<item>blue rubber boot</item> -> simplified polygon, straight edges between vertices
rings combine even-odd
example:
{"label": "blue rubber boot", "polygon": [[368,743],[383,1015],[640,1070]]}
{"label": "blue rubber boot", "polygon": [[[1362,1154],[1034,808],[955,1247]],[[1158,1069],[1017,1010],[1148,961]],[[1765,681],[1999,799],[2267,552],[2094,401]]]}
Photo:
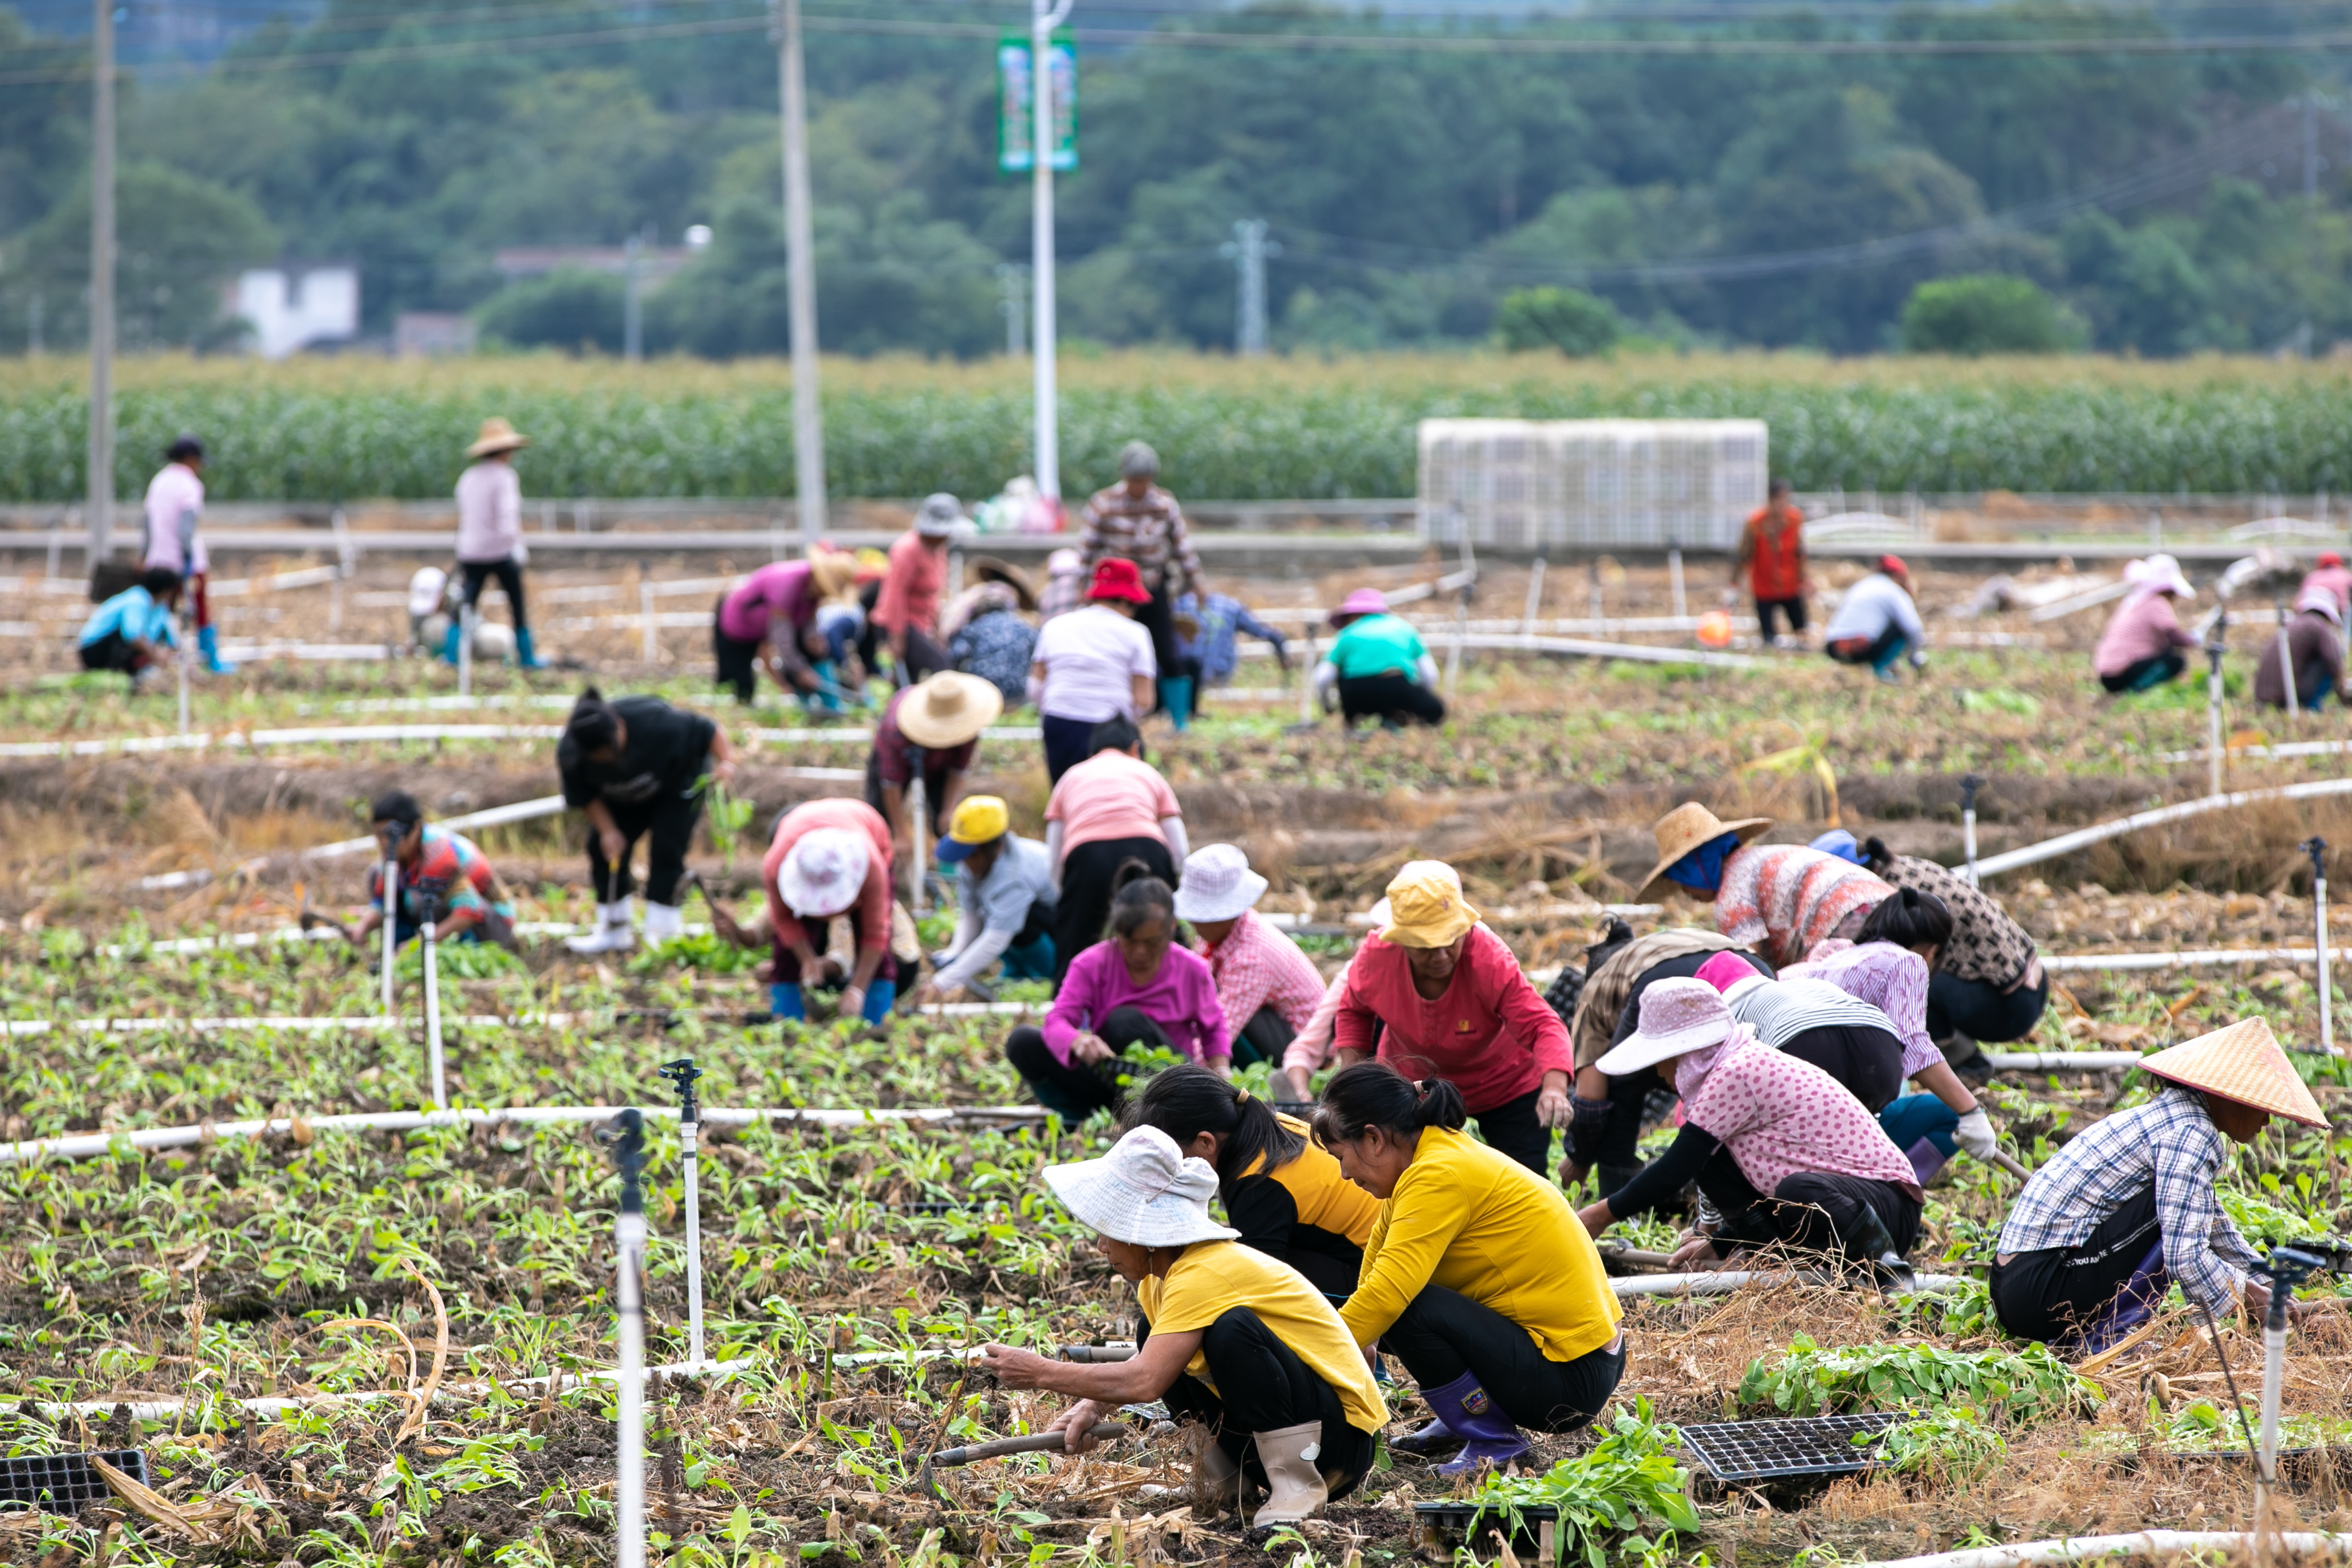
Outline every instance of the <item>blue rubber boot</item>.
{"label": "blue rubber boot", "polygon": [[529,628],[523,627],[516,630],[516,644],[520,667],[526,669],[536,669],[545,668],[536,655],[532,634]]}
{"label": "blue rubber boot", "polygon": [[1194,682],[1192,677],[1167,677],[1159,679],[1158,685],[1161,704],[1168,712],[1178,731],[1187,730],[1190,721]]}
{"label": "blue rubber boot", "polygon": [[1465,1440],[1463,1449],[1453,1458],[1433,1468],[1435,1473],[1447,1476],[1467,1476],[1486,1466],[1498,1471],[1532,1452],[1532,1445],[1479,1384],[1475,1373],[1466,1373],[1442,1387],[1421,1389],[1422,1397],[1437,1417]]}
{"label": "blue rubber boot", "polygon": [[212,674],[222,675],[233,673],[236,668],[233,664],[225,663],[219,656],[216,626],[207,625],[198,629],[198,644],[205,669]]}
{"label": "blue rubber boot", "polygon": [[776,982],[771,984],[772,1019],[782,1021],[804,1021],[806,1016],[804,1003],[801,988],[796,983]]}
{"label": "blue rubber boot", "polygon": [[462,622],[454,616],[445,634],[440,657],[447,663],[455,667],[459,661],[459,640],[462,631]]}

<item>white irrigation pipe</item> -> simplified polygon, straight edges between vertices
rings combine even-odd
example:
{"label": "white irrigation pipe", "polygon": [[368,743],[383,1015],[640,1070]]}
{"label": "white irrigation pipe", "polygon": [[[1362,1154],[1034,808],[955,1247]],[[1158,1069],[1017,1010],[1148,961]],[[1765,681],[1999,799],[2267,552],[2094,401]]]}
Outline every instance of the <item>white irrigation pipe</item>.
{"label": "white irrigation pipe", "polygon": [[644,1317],[642,1293],[642,1261],[647,1234],[638,1173],[642,1149],[639,1115],[633,1110],[625,1113],[626,1143],[622,1156],[620,1204],[615,1224],[616,1301],[619,1384],[616,1454],[616,1561],[619,1568],[645,1568]]}
{"label": "white irrigation pipe", "polygon": [[[0,1144],[0,1164],[44,1159],[79,1159],[106,1154],[120,1142],[142,1152],[197,1146],[214,1141],[292,1133],[299,1122],[312,1133],[373,1131],[407,1131],[444,1127],[571,1124],[610,1121],[624,1108],[615,1106],[552,1106],[496,1109],[459,1108],[446,1110],[364,1112],[307,1118],[287,1118],[70,1134]],[[864,1109],[849,1108],[775,1108],[743,1110],[702,1108],[698,1126],[743,1126],[761,1121],[842,1129],[889,1123],[930,1126],[1040,1121],[1048,1113],[1040,1106]],[[655,1108],[643,1112],[651,1117],[675,1116],[675,1109]]]}
{"label": "white irrigation pipe", "polygon": [[[819,743],[869,744],[875,734],[871,727],[844,727],[754,728],[749,732],[751,742],[762,743],[798,744]],[[982,740],[1003,742],[1035,742],[1042,739],[1042,726],[992,726],[982,731]]]}
{"label": "white irrigation pipe", "polygon": [[[416,1394],[403,1390],[362,1390],[348,1392],[230,1399],[209,1395],[160,1399],[110,1399],[75,1401],[26,1401],[37,1416],[59,1412],[104,1416],[127,1405],[133,1420],[169,1420],[183,1412],[223,1408],[259,1416],[279,1416],[321,1406],[385,1403],[413,1403]],[[560,1373],[492,1381],[443,1384],[433,1392],[433,1403],[451,1404],[554,1385],[559,1395],[600,1383],[619,1384],[622,1373],[614,1369],[583,1373]],[[640,1369],[640,1380],[655,1375],[729,1377],[759,1365],[757,1359],[745,1358],[719,1362],[689,1361]]]}
{"label": "white irrigation pipe", "polygon": [[2046,623],[2107,603],[2125,595],[2132,585],[2128,581],[2117,580],[2085,593],[2031,610],[2028,618],[2032,623]]}
{"label": "white irrigation pipe", "polygon": [[[1616,1278],[1610,1280],[1612,1290],[1619,1298],[1686,1294],[1696,1296],[1727,1294],[1744,1288],[1825,1283],[1799,1272],[1784,1269],[1759,1271],[1727,1269]],[[1968,1282],[1964,1277],[1919,1272],[1907,1291],[1892,1293],[1944,1294],[1954,1292]]]}
{"label": "white irrigation pipe", "polygon": [[0,743],[0,758],[78,757],[205,750],[215,747],[258,751],[271,746],[361,744],[413,742],[553,740],[564,733],[562,725],[485,724],[398,724],[296,727],[69,742],[23,742]]}
{"label": "white irrigation pipe", "polygon": [[224,641],[221,646],[222,657],[252,662],[273,658],[291,658],[303,661],[328,662],[378,662],[391,660],[395,651],[392,644],[362,643],[245,642],[232,643]]}
{"label": "white irrigation pipe", "polygon": [[2040,1541],[1854,1564],[1852,1568],[2038,1568],[2044,1564],[2074,1564],[2088,1559],[2124,1557],[2158,1559],[2196,1552],[2219,1552],[2231,1559],[2272,1551],[2294,1558],[2352,1559],[2352,1533],[2149,1530],[2137,1532]]}
{"label": "white irrigation pipe", "polygon": [[1979,876],[1987,878],[2045,860],[2149,827],[2167,825],[2211,812],[2276,801],[2296,801],[2352,794],[2352,778],[2337,778],[2275,788],[2222,794],[2136,814],[1984,858],[1979,864]]}
{"label": "white irrigation pipe", "polygon": [[[2212,967],[2268,963],[2308,964],[2315,963],[2320,955],[2315,948],[2279,948],[2187,950],[2173,952],[2125,952],[2042,956],[2043,969],[2056,972],[2147,971],[2187,967]],[[2352,959],[2352,948],[2330,950],[2332,956]]]}
{"label": "white irrigation pipe", "polygon": [[[2227,757],[2242,760],[2282,760],[2352,753],[2352,742],[2323,741],[2293,742],[2223,748]],[[2205,760],[2210,754],[2206,748],[2199,748],[2158,753],[2156,761],[2178,763]]]}
{"label": "white irrigation pipe", "polygon": [[2137,1066],[2142,1058],[2134,1052],[1984,1052],[1985,1060],[1996,1070],[2059,1071],[2128,1070]]}

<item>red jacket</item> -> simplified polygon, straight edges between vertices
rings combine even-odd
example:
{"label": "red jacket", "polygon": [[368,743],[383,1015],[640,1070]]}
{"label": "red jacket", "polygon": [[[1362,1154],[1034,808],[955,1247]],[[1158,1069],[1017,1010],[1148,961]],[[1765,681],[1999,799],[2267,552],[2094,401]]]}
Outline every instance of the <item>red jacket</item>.
{"label": "red jacket", "polygon": [[1777,529],[1767,528],[1775,516],[1775,509],[1768,505],[1754,511],[1746,521],[1746,547],[1748,552],[1754,597],[1760,601],[1776,602],[1802,597],[1805,592],[1801,515],[1794,506],[1779,509],[1780,524]]}
{"label": "red jacket", "polygon": [[1574,1072],[1573,1051],[1566,1026],[1527,979],[1507,945],[1484,925],[1473,927],[1445,993],[1432,1002],[1415,991],[1404,949],[1373,938],[1365,942],[1349,966],[1334,1025],[1334,1045],[1341,1050],[1372,1051],[1374,1020],[1385,1025],[1378,1041],[1378,1056],[1412,1079],[1444,1078],[1459,1088],[1471,1114],[1482,1114],[1538,1089],[1546,1071]]}

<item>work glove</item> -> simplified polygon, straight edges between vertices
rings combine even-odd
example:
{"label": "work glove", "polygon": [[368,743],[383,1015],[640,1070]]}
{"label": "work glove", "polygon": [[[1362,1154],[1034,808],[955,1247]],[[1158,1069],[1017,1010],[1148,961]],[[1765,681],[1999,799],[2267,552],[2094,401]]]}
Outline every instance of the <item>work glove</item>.
{"label": "work glove", "polygon": [[1916,649],[1909,656],[1909,661],[1914,670],[1924,670],[1927,662],[1927,653],[1923,649]]}
{"label": "work glove", "polygon": [[1951,1133],[1958,1145],[1973,1157],[1989,1163],[1998,1149],[1994,1130],[1984,1109],[1980,1105],[1960,1117]]}

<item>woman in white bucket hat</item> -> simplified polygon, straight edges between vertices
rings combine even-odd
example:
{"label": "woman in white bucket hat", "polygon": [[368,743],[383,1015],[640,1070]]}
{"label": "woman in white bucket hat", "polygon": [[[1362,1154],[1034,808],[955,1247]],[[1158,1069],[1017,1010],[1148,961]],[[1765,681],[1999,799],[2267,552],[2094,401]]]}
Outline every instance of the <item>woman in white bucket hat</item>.
{"label": "woman in white bucket hat", "polygon": [[1296,1270],[1235,1241],[1236,1232],[1214,1223],[1206,1208],[1218,1179],[1206,1162],[1183,1155],[1165,1131],[1139,1126],[1099,1159],[1045,1168],[1043,1180],[1076,1218],[1097,1232],[1097,1245],[1122,1278],[1134,1284],[1140,1310],[1138,1353],[1126,1363],[1068,1364],[1000,1344],[985,1346],[981,1365],[1009,1387],[1045,1389],[1077,1399],[1048,1428],[1066,1432],[1075,1452],[1092,1446],[1085,1435],[1108,1409],[1160,1398],[1174,1415],[1198,1421],[1210,1431],[1197,1463],[1209,1492],[1236,1499],[1255,1486],[1267,1490],[1250,1520],[1255,1530],[1297,1523],[1353,1489],[1371,1467],[1387,1409],[1356,1342],[1331,1305]]}
{"label": "woman in white bucket hat", "polygon": [[1261,1060],[1281,1065],[1287,1046],[1312,1018],[1326,988],[1319,971],[1288,935],[1255,915],[1255,906],[1269,887],[1265,878],[1253,870],[1244,851],[1230,844],[1206,846],[1187,857],[1175,898],[1176,914],[1192,927],[1216,984],[1238,1068]]}
{"label": "woman in white bucket hat", "polygon": [[[896,1000],[897,962],[890,950],[892,840],[881,816],[860,800],[828,799],[803,803],[781,817],[761,869],[774,944],[772,1008],[776,1017],[795,1020],[805,1018],[805,985],[840,984],[840,1016],[879,1025]],[[847,915],[856,955],[851,973],[840,977],[818,955],[832,918]]]}

